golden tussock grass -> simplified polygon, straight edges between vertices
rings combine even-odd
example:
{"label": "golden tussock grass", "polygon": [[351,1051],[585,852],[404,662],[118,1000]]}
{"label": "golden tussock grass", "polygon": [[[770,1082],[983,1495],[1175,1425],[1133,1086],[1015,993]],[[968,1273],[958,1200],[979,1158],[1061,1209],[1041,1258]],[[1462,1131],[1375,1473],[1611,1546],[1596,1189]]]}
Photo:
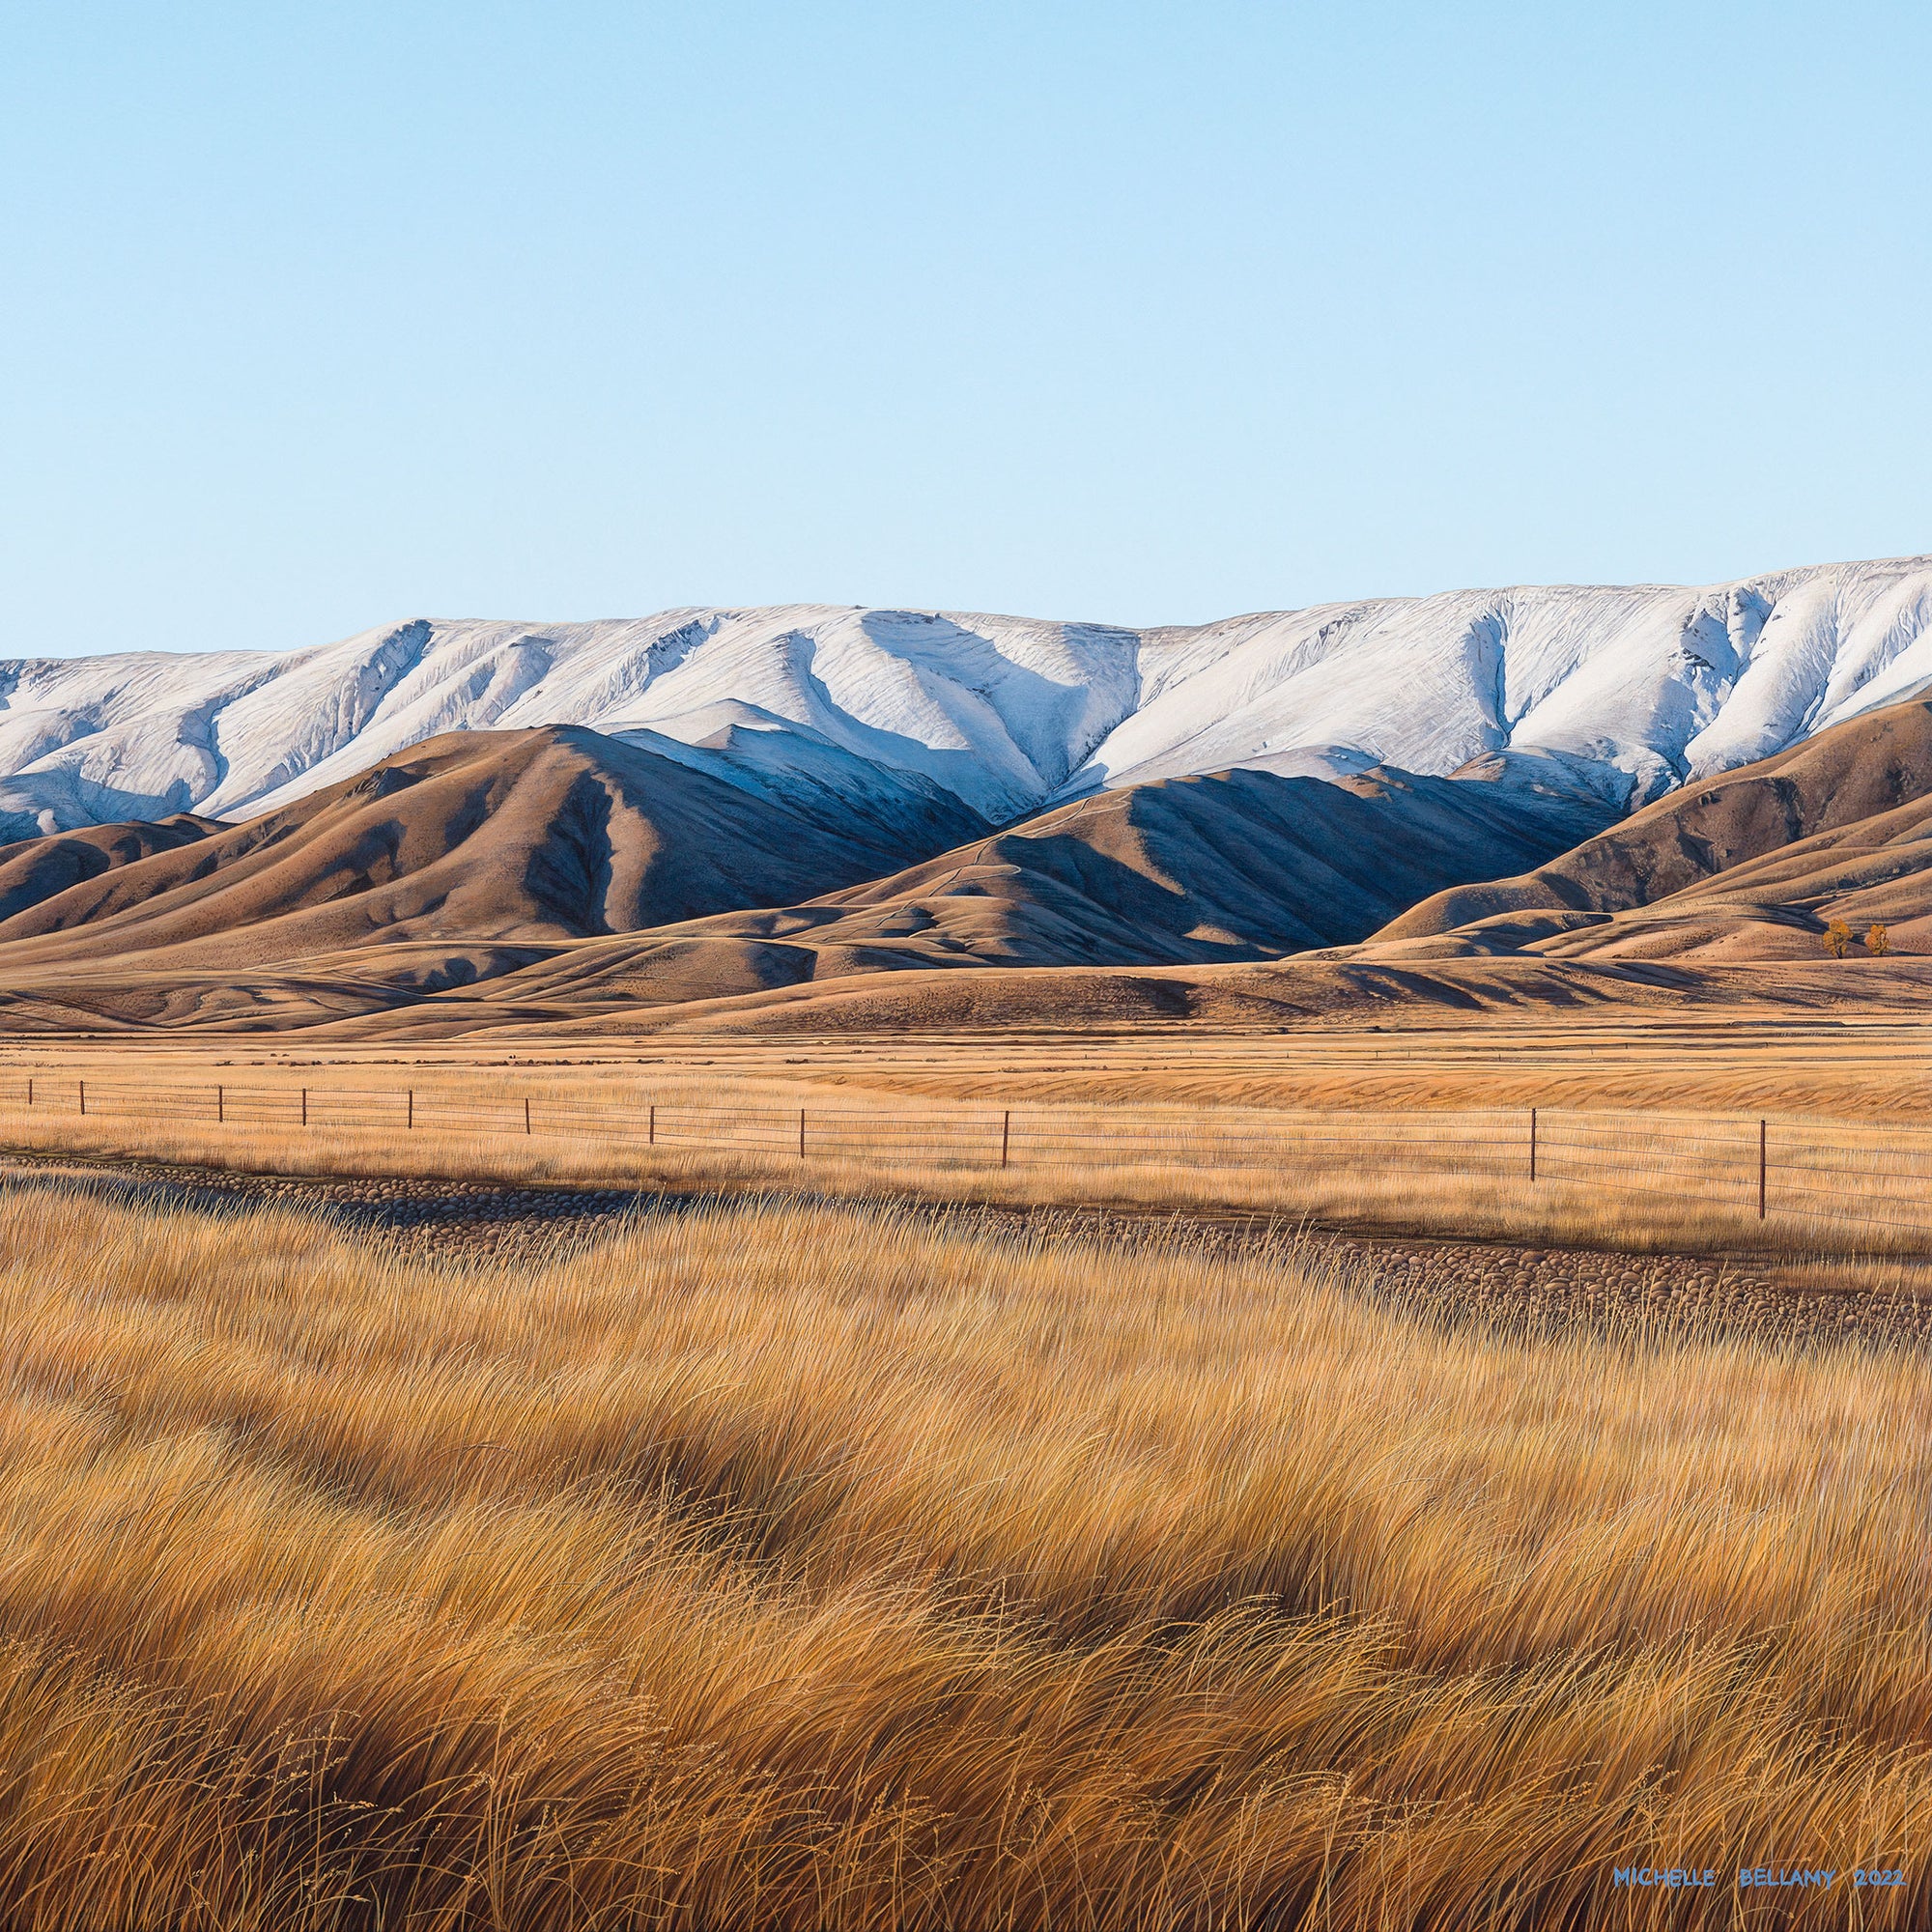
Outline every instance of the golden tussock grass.
{"label": "golden tussock grass", "polygon": [[[853,1089],[966,1100],[1403,1111],[1436,1108],[1625,1108],[1791,1114],[1922,1122],[1932,1115],[1932,1091],[1925,1079],[1927,1031],[1918,1025],[1780,1027],[1758,1033],[1738,1027],[1556,1028],[1518,1025],[1403,1037],[1371,1033],[1092,1041],[1073,1037],[1056,1045],[992,1041],[838,1048],[812,1042],[815,1078]],[[729,1063],[753,1077],[775,1069],[777,1054],[741,1049]]]}
{"label": "golden tussock grass", "polygon": [[[29,1107],[22,1075],[0,1078],[0,1142],[19,1149],[181,1160],[289,1175],[369,1175],[691,1190],[781,1186],[837,1197],[895,1197],[1022,1208],[1074,1205],[1140,1211],[1233,1210],[1359,1230],[1631,1249],[1750,1255],[1754,1265],[1850,1262],[1857,1281],[1916,1283],[1932,1242],[1932,1131],[1893,1122],[1770,1116],[1764,1213],[1759,1213],[1759,1119],[1680,1112],[1539,1109],[1537,1179],[1529,1178],[1529,1109],[1367,1111],[1219,1106],[1162,1110],[1053,1103],[1000,1109],[907,1094],[861,1096],[807,1083],[619,1065],[483,1069],[459,1065],[305,1068],[182,1065],[156,1057],[138,1079],[126,1062],[87,1073],[90,1112],[79,1115],[75,1073],[41,1074]],[[807,1153],[799,1155],[799,1112],[808,1115]],[[999,1165],[1009,1127],[1011,1166]]]}
{"label": "golden tussock grass", "polygon": [[1730,1923],[1735,1868],[1776,1861],[1837,1869],[1839,1885],[1790,1909],[1804,1923],[1846,1923],[1855,1865],[1906,1867],[1905,1890],[1856,1896],[1861,1923],[1921,1923],[1932,1895],[1919,1855],[1932,1811],[1932,1656],[1922,1527],[1932,1499],[1932,1363],[1907,1350],[1781,1352],[1747,1343],[1528,1337],[1435,1328],[1325,1275],[1294,1246],[1238,1262],[1158,1241],[1128,1253],[885,1212],[771,1201],[653,1216],[531,1273],[405,1265],[301,1215],[195,1216],[16,1189],[0,1198],[0,1922],[12,1927],[327,1928],[1471,1927],[1684,1923],[1701,1908],[1678,1895],[1612,1889],[1615,1866],[1712,1867],[1711,1918]]}

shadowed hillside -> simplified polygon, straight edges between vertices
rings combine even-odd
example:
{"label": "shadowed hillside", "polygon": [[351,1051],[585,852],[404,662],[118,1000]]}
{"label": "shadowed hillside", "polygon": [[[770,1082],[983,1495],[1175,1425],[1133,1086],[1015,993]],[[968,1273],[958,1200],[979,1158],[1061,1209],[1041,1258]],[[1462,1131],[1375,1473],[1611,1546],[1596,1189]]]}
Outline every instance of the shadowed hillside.
{"label": "shadowed hillside", "polygon": [[[779,771],[769,791],[694,763],[706,748],[661,751],[571,726],[530,732],[452,734],[242,826],[189,819],[0,850],[0,888],[14,886],[0,930],[0,977],[14,992],[55,990],[69,1008],[118,1023],[176,1025],[274,1009],[276,1025],[354,1014],[462,986],[496,981],[493,997],[558,1012],[724,998],[857,974],[948,966],[1184,965],[1271,958],[1288,950],[1361,936],[1426,892],[1548,858],[1605,821],[1609,806],[1568,787],[1561,765],[1492,757],[1453,780],[1377,769],[1333,782],[1243,770],[1098,793],[1000,834],[939,789],[853,808]],[[952,846],[937,858],[905,847],[911,830]]]}
{"label": "shadowed hillside", "polygon": [[[12,913],[0,924],[8,967],[34,971],[99,961],[178,971],[299,960],[424,941],[537,943],[627,929],[846,885],[917,855],[885,842],[863,817],[846,825],[577,726],[519,732],[451,734],[379,764],[363,775],[238,827],[182,820],[40,841],[0,853],[0,891],[12,886]],[[984,824],[951,800],[935,830],[955,838]]]}
{"label": "shadowed hillside", "polygon": [[73,887],[159,853],[171,852],[230,829],[219,821],[183,812],[158,821],[135,821],[90,827],[25,840],[0,848],[0,923]]}
{"label": "shadowed hillside", "polygon": [[[452,736],[246,827],[110,828],[99,838],[121,854],[162,837],[188,840],[113,865],[104,852],[62,862],[101,868],[0,923],[0,1002],[10,1027],[313,1027],[429,1037],[503,1026],[801,1028],[1060,1027],[1164,1020],[1270,1026],[1321,1014],[1762,1001],[1812,1008],[1863,999],[1918,1007],[1925,997],[1910,957],[1880,962],[1862,943],[1874,922],[1889,926],[1896,954],[1932,950],[1932,704],[1915,700],[1854,722],[1603,829],[1605,807],[1563,786],[1563,769],[1500,755],[1445,780],[1377,769],[1337,782],[1245,770],[1102,792],[899,868],[880,865],[881,826],[846,837],[794,796],[764,797],[678,761],[580,730]],[[42,839],[0,855],[0,877],[26,897],[65,841]],[[1828,918],[1851,926],[1850,959],[1826,960],[1820,938]]]}
{"label": "shadowed hillside", "polygon": [[1598,801],[1483,779],[1432,779],[1380,768],[1339,782],[1243,770],[1103,792],[894,875],[802,904],[727,914],[561,951],[505,982],[504,996],[696,1001],[880,972],[956,967],[1158,966],[1258,960],[1365,931],[1442,880],[1485,876],[1518,854],[1556,851],[1608,812]]}
{"label": "shadowed hillside", "polygon": [[1527,874],[1447,890],[1413,906],[1347,956],[1393,961],[1530,952],[1548,957],[1662,958],[1693,955],[1739,962],[1817,957],[1824,924],[1834,918],[1862,929],[1878,920],[1901,951],[1932,950],[1932,704],[1915,700],[1844,724],[1786,753],[1671,796]]}

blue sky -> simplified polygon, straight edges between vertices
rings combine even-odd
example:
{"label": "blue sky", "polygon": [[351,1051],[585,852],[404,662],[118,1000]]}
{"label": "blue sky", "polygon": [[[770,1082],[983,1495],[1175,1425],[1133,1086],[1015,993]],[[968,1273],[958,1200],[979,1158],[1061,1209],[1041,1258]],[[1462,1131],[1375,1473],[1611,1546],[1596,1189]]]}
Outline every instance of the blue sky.
{"label": "blue sky", "polygon": [[0,654],[312,643],[409,614],[592,617],[695,603],[866,602],[1158,623],[1358,595],[1524,581],[1711,581],[1781,565],[1932,550],[1932,143],[1925,111],[1932,10],[1908,6],[1147,5],[572,4],[114,5],[1,5]]}

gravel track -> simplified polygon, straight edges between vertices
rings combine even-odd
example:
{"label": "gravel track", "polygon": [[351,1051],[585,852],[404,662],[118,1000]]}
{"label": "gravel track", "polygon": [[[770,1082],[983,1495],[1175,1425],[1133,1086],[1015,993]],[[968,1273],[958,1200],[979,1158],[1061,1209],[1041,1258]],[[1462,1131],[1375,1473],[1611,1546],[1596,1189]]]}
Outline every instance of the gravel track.
{"label": "gravel track", "polygon": [[[1719,1257],[1523,1246],[1286,1228],[1281,1221],[1248,1214],[1144,1214],[1065,1208],[1027,1210],[922,1205],[895,1199],[901,1211],[981,1226],[1023,1227],[1041,1238],[1079,1238],[1128,1247],[1172,1238],[1208,1253],[1279,1252],[1288,1244],[1335,1261],[1370,1292],[1447,1321],[1519,1329],[1584,1327],[1622,1332],[1748,1333],[1768,1340],[1805,1343],[1846,1340],[1932,1343],[1932,1297],[1889,1291],[1794,1287]],[[691,1211],[740,1197],[415,1179],[289,1177],[131,1159],[0,1153],[0,1186],[61,1186],[110,1199],[210,1212],[274,1205],[324,1212],[337,1226],[400,1257],[457,1265],[539,1264],[611,1232],[623,1217]]]}

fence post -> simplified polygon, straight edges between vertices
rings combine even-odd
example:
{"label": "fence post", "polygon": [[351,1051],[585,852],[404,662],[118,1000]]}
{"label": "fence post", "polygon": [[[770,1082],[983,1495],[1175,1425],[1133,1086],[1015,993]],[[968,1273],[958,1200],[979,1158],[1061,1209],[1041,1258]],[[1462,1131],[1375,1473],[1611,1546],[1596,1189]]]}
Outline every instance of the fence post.
{"label": "fence post", "polygon": [[799,1112],[798,1154],[800,1158],[804,1158],[806,1151],[806,1110],[802,1107]]}
{"label": "fence post", "polygon": [[1762,1118],[1759,1124],[1758,1174],[1758,1215],[1761,1221],[1766,1218],[1767,1203],[1767,1154],[1768,1123]]}
{"label": "fence post", "polygon": [[1009,1164],[1011,1113],[1009,1109],[1003,1114],[1002,1141],[1000,1166],[1005,1170]]}
{"label": "fence post", "polygon": [[655,1147],[655,1124],[656,1107],[653,1102],[649,1107],[647,1132],[647,1145]]}
{"label": "fence post", "polygon": [[526,1133],[527,1137],[532,1133],[531,1117],[531,1103],[526,1095],[523,1102],[524,1117]]}
{"label": "fence post", "polygon": [[225,1090],[224,1085],[217,1083],[217,1123],[225,1123]]}
{"label": "fence post", "polygon": [[304,1087],[300,1092],[300,1124],[305,1127],[308,1123],[308,1090]]}
{"label": "fence post", "polygon": [[1537,1179],[1538,1136],[1538,1109],[1531,1107],[1529,1117],[1529,1179],[1533,1184]]}
{"label": "fence post", "polygon": [[79,1113],[84,1117],[86,1112],[85,1079],[80,1079],[78,1084]]}
{"label": "fence post", "polygon": [[413,1126],[413,1091],[412,1087],[407,1094],[407,1104],[406,1126],[412,1130]]}
{"label": "fence post", "polygon": [[34,1078],[30,1076],[27,1082],[27,1106],[32,1107],[35,1103],[35,1087]]}

